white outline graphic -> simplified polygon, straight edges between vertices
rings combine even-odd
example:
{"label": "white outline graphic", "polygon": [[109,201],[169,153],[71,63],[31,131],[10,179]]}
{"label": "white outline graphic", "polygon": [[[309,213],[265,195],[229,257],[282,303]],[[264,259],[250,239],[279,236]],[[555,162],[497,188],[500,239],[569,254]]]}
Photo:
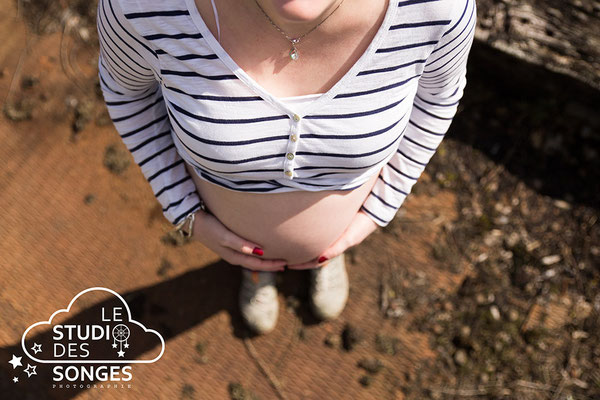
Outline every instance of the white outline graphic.
{"label": "white outline graphic", "polygon": [[[130,310],[128,305],[122,296],[113,290],[102,287],[93,287],[84,290],[77,294],[71,301],[66,309],[60,309],[53,313],[47,321],[38,322],[28,327],[22,335],[21,343],[24,353],[31,359],[43,364],[89,364],[93,363],[98,364],[116,364],[153,363],[159,360],[163,355],[165,348],[165,343],[161,334],[155,330],[151,329],[147,329],[144,325],[132,319]],[[151,360],[78,360],[74,359],[64,360],[41,360],[31,355],[27,350],[25,344],[25,339],[28,332],[33,328],[39,325],[52,325],[52,320],[58,313],[70,311],[71,307],[77,298],[90,291],[105,291],[110,293],[117,297],[124,304],[127,311],[128,321],[136,324],[142,328],[146,334],[146,332],[153,333],[157,335],[161,342],[161,350],[158,356]]]}

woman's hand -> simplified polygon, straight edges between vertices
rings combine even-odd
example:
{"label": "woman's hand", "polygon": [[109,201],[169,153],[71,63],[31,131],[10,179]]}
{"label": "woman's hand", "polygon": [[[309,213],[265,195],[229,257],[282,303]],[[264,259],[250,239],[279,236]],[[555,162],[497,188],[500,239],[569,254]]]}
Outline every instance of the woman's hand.
{"label": "woman's hand", "polygon": [[241,238],[226,227],[212,214],[202,211],[198,211],[195,216],[193,231],[192,240],[197,240],[213,251],[230,264],[237,265],[253,270],[264,271],[276,271],[283,270],[288,261],[284,260],[270,259],[263,259],[259,258],[263,253],[260,245]]}
{"label": "woman's hand", "polygon": [[319,256],[316,258],[308,262],[300,264],[288,265],[288,268],[293,269],[309,269],[319,267],[327,261],[341,254],[349,248],[359,244],[368,236],[377,229],[378,225],[368,216],[360,210],[354,217],[342,235]]}

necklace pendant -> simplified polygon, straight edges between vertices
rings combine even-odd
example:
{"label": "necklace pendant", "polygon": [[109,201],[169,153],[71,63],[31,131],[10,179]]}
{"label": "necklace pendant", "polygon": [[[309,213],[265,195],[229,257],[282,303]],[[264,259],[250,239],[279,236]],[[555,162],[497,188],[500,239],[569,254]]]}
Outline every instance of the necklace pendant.
{"label": "necklace pendant", "polygon": [[296,61],[299,57],[299,55],[297,49],[294,47],[290,50],[289,55],[291,60]]}

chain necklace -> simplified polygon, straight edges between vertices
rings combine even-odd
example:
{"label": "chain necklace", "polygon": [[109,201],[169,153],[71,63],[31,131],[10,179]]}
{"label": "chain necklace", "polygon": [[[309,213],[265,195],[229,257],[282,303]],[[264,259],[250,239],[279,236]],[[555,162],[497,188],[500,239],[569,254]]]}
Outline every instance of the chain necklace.
{"label": "chain necklace", "polygon": [[296,46],[300,41],[300,40],[313,31],[329,18],[341,5],[345,1],[342,0],[338,5],[328,16],[307,32],[296,38],[292,38],[279,27],[268,15],[260,5],[257,0],[255,2],[264,15],[268,20],[290,43],[292,47],[289,53],[290,60],[296,61],[299,57],[298,50]]}

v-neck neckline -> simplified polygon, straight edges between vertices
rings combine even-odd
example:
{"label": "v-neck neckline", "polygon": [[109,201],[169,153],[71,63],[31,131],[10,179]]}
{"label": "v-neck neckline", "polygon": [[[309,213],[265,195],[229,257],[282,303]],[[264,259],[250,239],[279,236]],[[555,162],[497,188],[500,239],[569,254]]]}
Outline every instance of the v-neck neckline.
{"label": "v-neck neckline", "polygon": [[347,86],[351,79],[356,76],[364,64],[370,60],[381,42],[389,31],[389,27],[395,16],[397,8],[395,0],[388,0],[387,7],[383,21],[378,30],[366,49],[348,71],[327,91],[304,107],[300,110],[293,110],[278,98],[270,93],[243,70],[224,49],[208,28],[199,12],[194,0],[185,0],[190,15],[193,21],[206,41],[218,57],[230,70],[233,74],[264,100],[268,102],[277,108],[290,115],[295,114],[302,116],[306,115],[312,110],[336,96],[343,87]]}

